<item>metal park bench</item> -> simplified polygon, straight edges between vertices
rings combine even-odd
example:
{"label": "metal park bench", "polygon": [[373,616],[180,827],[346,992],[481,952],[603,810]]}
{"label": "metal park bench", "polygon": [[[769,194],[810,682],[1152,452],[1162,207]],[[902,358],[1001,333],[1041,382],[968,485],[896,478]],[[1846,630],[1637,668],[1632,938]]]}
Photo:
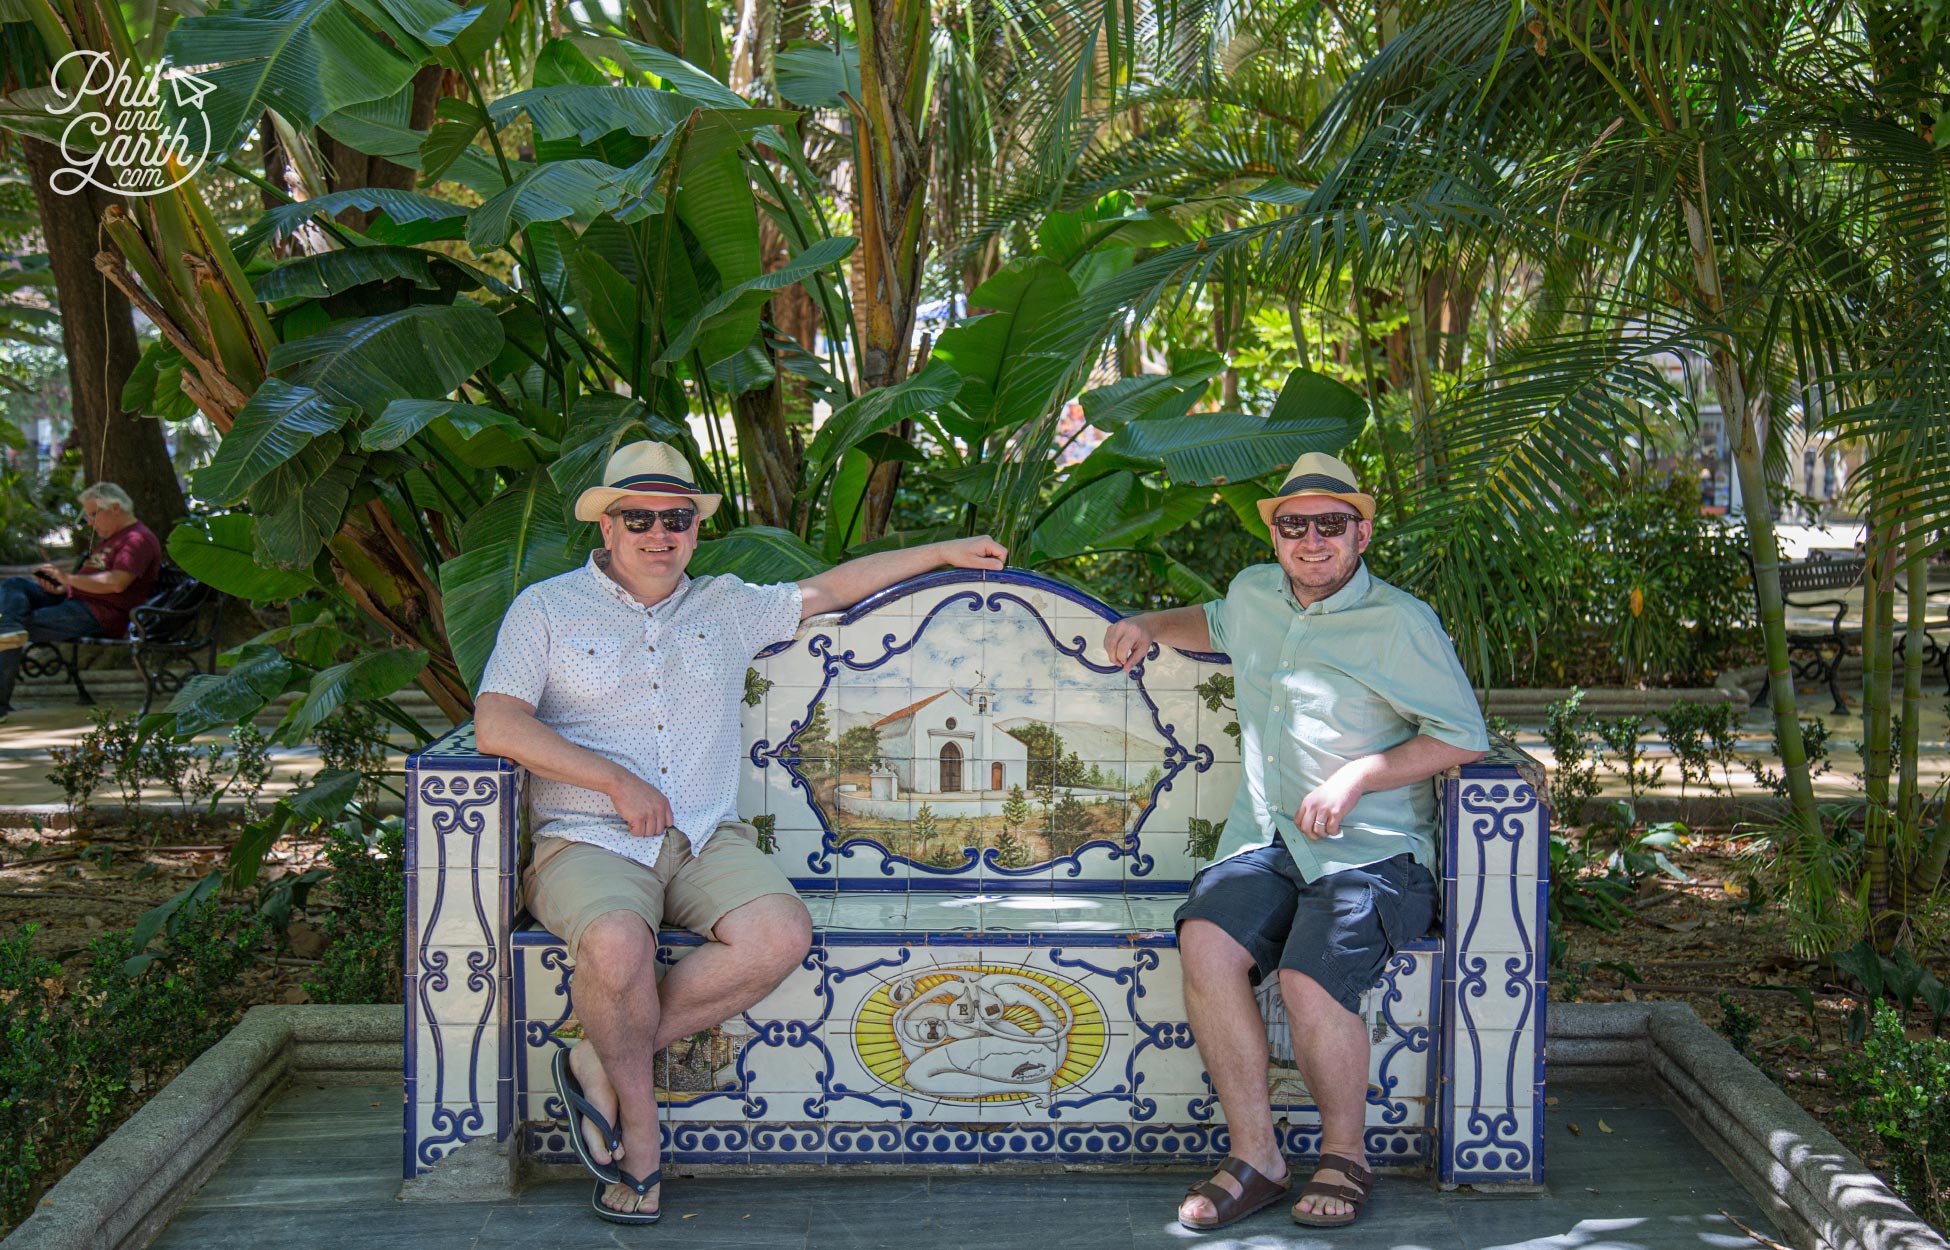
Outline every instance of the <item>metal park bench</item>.
{"label": "metal park bench", "polygon": [[[1191,1164],[1227,1154],[1227,1130],[1186,1020],[1172,918],[1239,784],[1238,749],[1222,687],[1227,657],[1157,649],[1128,676],[1106,661],[1100,641],[1114,611],[1071,588],[1028,573],[935,573],[892,588],[841,616],[816,618],[754,661],[747,685],[739,811],[783,865],[814,918],[813,948],[799,970],[749,1013],[663,1051],[656,1066],[665,1165]],[[1441,1183],[1532,1188],[1542,1182],[1549,840],[1541,768],[1504,742],[1485,760],[1439,779],[1442,917],[1436,930],[1402,947],[1360,1004],[1372,1038],[1366,1149],[1379,1167],[1424,1170]],[[404,1176],[468,1168],[455,1151],[567,1163],[566,1113],[549,1078],[552,1055],[576,1036],[566,947],[520,907],[522,770],[476,751],[465,725],[408,760]],[[905,1024],[907,1012],[966,994],[1011,1003],[1009,1038],[943,1038]],[[1269,1076],[1283,1148],[1296,1160],[1319,1154],[1319,1114],[1296,1072],[1276,1058]],[[695,934],[664,930],[657,962],[667,968],[700,943]]]}
{"label": "metal park bench", "polygon": [[[1851,646],[1861,645],[1860,608],[1848,598],[1848,592],[1863,585],[1866,562],[1862,557],[1834,559],[1819,556],[1782,565],[1780,572],[1784,604],[1791,609],[1828,614],[1825,626],[1818,629],[1788,627],[1787,634],[1793,680],[1826,683],[1833,699],[1837,714],[1848,710],[1838,688],[1838,671]],[[1950,608],[1946,608],[1940,621],[1926,616],[1924,666],[1937,668],[1946,685],[1950,687]],[[1896,638],[1896,656],[1905,654],[1907,639],[1899,628]],[[1764,683],[1754,702],[1756,707],[1766,700],[1767,687]],[[1930,605],[1947,592],[1940,589],[1931,592]]]}
{"label": "metal park bench", "polygon": [[[1862,584],[1865,562],[1862,558],[1834,559],[1819,557],[1781,564],[1780,575],[1784,605],[1807,612],[1833,610],[1827,626],[1821,629],[1794,628],[1791,622],[1787,632],[1792,680],[1826,683],[1833,698],[1835,713],[1848,710],[1838,688],[1838,672],[1852,640],[1859,642],[1860,628],[1843,628],[1852,606],[1846,592]],[[1764,682],[1753,703],[1758,707],[1767,697],[1767,686]]]}
{"label": "metal park bench", "polygon": [[22,655],[22,675],[39,678],[64,675],[72,682],[80,703],[91,706],[96,700],[83,681],[80,648],[105,649],[130,657],[146,689],[141,712],[147,715],[158,695],[174,694],[195,674],[214,672],[218,638],[222,617],[222,595],[171,565],[162,566],[153,596],[131,611],[130,633],[120,638],[101,636],[30,643]]}

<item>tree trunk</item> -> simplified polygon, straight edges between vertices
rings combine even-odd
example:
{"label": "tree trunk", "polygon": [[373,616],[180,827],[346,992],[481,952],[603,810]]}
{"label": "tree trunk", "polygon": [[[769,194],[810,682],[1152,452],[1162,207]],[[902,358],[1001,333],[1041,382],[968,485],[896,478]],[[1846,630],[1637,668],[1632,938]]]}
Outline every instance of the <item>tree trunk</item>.
{"label": "tree trunk", "polygon": [[[414,188],[417,171],[359,151],[338,141],[322,129],[314,132],[315,141],[326,162],[329,191],[337,191],[364,188],[382,188],[406,191]],[[429,66],[415,74],[409,126],[423,132],[431,129],[445,71],[439,66]],[[347,209],[335,218],[340,224],[364,233],[375,214],[356,209]]]}
{"label": "tree trunk", "polygon": [[73,443],[80,453],[85,480],[114,482],[130,493],[137,515],[163,538],[187,510],[172,464],[160,422],[123,409],[121,392],[140,355],[128,299],[107,282],[95,264],[102,211],[119,199],[90,185],[74,196],[54,192],[48,179],[63,163],[57,148],[38,139],[22,136],[29,172],[58,295],[72,399]]}
{"label": "tree trunk", "polygon": [[[857,131],[856,180],[865,302],[862,392],[896,384],[907,378],[927,240],[927,181],[932,143],[928,49],[932,12],[927,0],[854,0],[855,27],[859,39],[862,98],[854,108]],[[862,509],[862,541],[871,541],[885,533],[902,464],[897,461],[879,465],[871,475]]]}

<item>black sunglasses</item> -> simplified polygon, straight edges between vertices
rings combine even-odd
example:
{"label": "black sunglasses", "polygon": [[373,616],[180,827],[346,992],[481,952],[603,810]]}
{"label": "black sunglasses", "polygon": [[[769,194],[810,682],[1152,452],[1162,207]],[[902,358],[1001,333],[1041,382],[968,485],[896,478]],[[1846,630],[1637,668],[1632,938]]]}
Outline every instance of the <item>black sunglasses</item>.
{"label": "black sunglasses", "polygon": [[1359,515],[1348,513],[1331,513],[1316,516],[1300,515],[1283,515],[1273,518],[1273,525],[1282,537],[1292,540],[1304,538],[1311,523],[1322,538],[1337,538],[1345,533],[1349,524],[1362,519]]}
{"label": "black sunglasses", "polygon": [[696,516],[697,509],[691,508],[674,508],[663,510],[637,509],[621,509],[607,514],[619,520],[627,531],[633,533],[644,533],[649,531],[657,520],[661,520],[666,531],[675,534],[689,530]]}

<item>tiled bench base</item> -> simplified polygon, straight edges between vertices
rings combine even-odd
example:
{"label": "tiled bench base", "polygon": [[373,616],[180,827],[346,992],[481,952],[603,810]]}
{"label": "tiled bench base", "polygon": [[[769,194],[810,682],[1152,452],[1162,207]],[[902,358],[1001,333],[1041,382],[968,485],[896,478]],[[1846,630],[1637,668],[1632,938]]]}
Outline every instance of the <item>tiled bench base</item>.
{"label": "tiled bench base", "polygon": [[[665,1157],[684,1163],[922,1163],[1028,1160],[1159,1163],[1218,1157],[1228,1150],[1223,1120],[1187,1026],[1170,918],[1176,898],[918,894],[844,900],[859,928],[820,927],[805,965],[744,1017],[658,1057]],[[1369,1097],[1369,1152],[1386,1165],[1427,1167],[1433,1160],[1435,1105],[1430,1022],[1441,969],[1439,946],[1431,941],[1400,952],[1362,1006],[1375,1038]],[[528,1154],[542,1161],[570,1161],[563,1111],[549,1075],[554,1049],[576,1032],[568,1004],[566,952],[554,935],[532,928],[515,933],[514,1006],[520,1050],[514,1096]],[[1318,1153],[1318,1114],[1296,1074],[1276,1061],[1271,1080],[1281,1132],[1295,1158]],[[1003,1009],[1004,1024],[935,1050],[919,1045],[945,1024],[957,997],[980,995]],[[1020,926],[952,930],[903,928],[900,914],[973,915],[980,908]],[[672,964],[698,943],[693,934],[668,931],[658,961]],[[1100,910],[1121,920],[1049,919]],[[835,900],[810,899],[816,922]]]}

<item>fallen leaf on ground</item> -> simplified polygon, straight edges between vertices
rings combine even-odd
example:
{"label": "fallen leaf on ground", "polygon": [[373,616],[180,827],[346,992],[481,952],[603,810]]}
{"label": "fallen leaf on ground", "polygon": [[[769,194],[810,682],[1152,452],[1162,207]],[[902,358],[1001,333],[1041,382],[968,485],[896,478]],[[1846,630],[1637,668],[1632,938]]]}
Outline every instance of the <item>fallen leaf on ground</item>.
{"label": "fallen leaf on ground", "polygon": [[1582,1128],[1575,1122],[1567,1122],[1567,1127],[1572,1134],[1582,1136]]}
{"label": "fallen leaf on ground", "polygon": [[1611,1134],[1615,1131],[1601,1118],[1598,1122],[1598,1126],[1601,1132],[1607,1134]]}
{"label": "fallen leaf on ground", "polygon": [[1557,1106],[1559,1102],[1558,1098],[1554,1096],[1547,1096],[1545,1101],[1547,1106]]}
{"label": "fallen leaf on ground", "polygon": [[696,1218],[698,1213],[686,1213],[681,1218],[686,1220]]}

